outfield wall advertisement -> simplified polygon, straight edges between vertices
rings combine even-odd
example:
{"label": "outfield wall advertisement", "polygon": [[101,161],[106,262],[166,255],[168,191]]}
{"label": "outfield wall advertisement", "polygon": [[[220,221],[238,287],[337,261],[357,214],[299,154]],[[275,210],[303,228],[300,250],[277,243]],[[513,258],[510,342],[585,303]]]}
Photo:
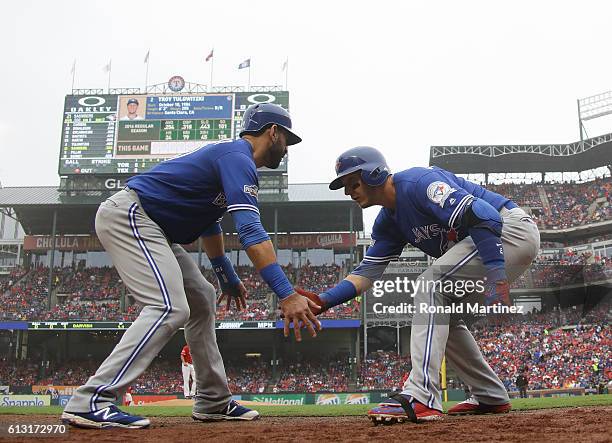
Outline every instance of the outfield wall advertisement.
{"label": "outfield wall advertisement", "polygon": [[0,407],[39,407],[50,406],[51,400],[49,395],[2,395],[0,398]]}
{"label": "outfield wall advertisement", "polygon": [[370,403],[370,393],[327,393],[325,394],[319,394],[316,396],[315,405],[330,405],[353,404],[366,404]]}

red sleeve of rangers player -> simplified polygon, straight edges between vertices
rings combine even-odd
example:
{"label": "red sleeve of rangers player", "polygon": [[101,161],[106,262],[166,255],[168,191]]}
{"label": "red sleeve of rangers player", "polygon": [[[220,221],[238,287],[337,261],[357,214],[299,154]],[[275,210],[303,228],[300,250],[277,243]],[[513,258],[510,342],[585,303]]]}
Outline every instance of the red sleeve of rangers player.
{"label": "red sleeve of rangers player", "polygon": [[189,364],[192,364],[192,358],[190,352],[189,346],[187,345],[185,345],[182,350],[181,352],[181,356],[182,356],[184,361]]}

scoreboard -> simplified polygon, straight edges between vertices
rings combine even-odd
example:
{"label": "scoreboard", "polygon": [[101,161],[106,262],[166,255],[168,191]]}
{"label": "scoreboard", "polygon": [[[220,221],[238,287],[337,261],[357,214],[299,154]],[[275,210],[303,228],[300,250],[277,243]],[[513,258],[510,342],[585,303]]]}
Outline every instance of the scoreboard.
{"label": "scoreboard", "polygon": [[[193,94],[144,94],[121,95],[110,94],[88,95],[66,95],[63,119],[59,171],[60,175],[94,174],[101,175],[134,174],[145,171],[162,161],[191,151],[207,144],[237,137],[242,124],[242,116],[247,107],[256,103],[274,103],[288,109],[288,92],[284,91]],[[286,162],[282,162],[280,172],[286,172]]]}

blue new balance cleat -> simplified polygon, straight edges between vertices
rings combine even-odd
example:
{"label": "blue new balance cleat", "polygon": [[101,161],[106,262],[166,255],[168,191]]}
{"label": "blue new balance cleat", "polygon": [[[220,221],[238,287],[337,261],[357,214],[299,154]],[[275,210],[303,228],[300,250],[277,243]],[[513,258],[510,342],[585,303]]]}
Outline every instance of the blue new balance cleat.
{"label": "blue new balance cleat", "polygon": [[101,429],[102,428],[125,428],[132,429],[145,428],[149,426],[150,422],[147,418],[131,415],[124,412],[114,405],[93,412],[85,413],[81,413],[64,411],[61,416],[62,422],[76,427]]}
{"label": "blue new balance cleat", "polygon": [[256,411],[245,407],[233,400],[228,403],[227,407],[220,411],[209,413],[204,413],[193,411],[192,414],[192,419],[207,422],[213,421],[232,420],[243,420],[248,421],[257,419],[260,414]]}

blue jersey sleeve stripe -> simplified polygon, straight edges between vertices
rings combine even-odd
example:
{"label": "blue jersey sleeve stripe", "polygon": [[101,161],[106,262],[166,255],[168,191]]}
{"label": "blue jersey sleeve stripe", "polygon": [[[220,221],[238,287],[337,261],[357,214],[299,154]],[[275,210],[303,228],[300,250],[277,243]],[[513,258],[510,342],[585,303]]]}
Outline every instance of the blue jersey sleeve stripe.
{"label": "blue jersey sleeve stripe", "polygon": [[363,262],[380,263],[385,263],[398,260],[400,258],[398,257],[393,257],[395,258],[390,258],[382,260],[376,260],[365,258],[362,260]]}
{"label": "blue jersey sleeve stripe", "polygon": [[470,200],[474,198],[471,194],[467,194],[469,195],[464,196],[451,215],[451,216],[448,223],[449,227],[454,228],[455,228],[455,223],[458,216],[461,212],[463,208]]}
{"label": "blue jersey sleeve stripe", "polygon": [[246,210],[247,211],[251,211],[257,213],[258,215],[260,214],[258,210],[254,208],[242,207],[237,208],[229,209],[228,212],[233,212]]}
{"label": "blue jersey sleeve stripe", "polygon": [[230,205],[226,208],[228,209],[232,208],[236,208],[245,206],[250,208],[259,209],[258,207],[254,205],[250,205],[247,203],[237,203],[234,205]]}
{"label": "blue jersey sleeve stripe", "polygon": [[450,227],[454,227],[454,224],[458,215],[461,211],[464,205],[473,197],[471,194],[467,194],[462,198],[453,212],[449,218],[448,224]]}
{"label": "blue jersey sleeve stripe", "polygon": [[259,215],[259,210],[256,206],[252,205],[242,204],[235,204],[237,205],[232,205],[228,206],[228,212],[230,212],[240,210],[250,210],[258,213]]}
{"label": "blue jersey sleeve stripe", "polygon": [[377,260],[381,260],[393,258],[399,258],[399,255],[395,254],[397,255],[392,255],[380,257],[374,256],[365,255],[364,258],[366,259]]}

